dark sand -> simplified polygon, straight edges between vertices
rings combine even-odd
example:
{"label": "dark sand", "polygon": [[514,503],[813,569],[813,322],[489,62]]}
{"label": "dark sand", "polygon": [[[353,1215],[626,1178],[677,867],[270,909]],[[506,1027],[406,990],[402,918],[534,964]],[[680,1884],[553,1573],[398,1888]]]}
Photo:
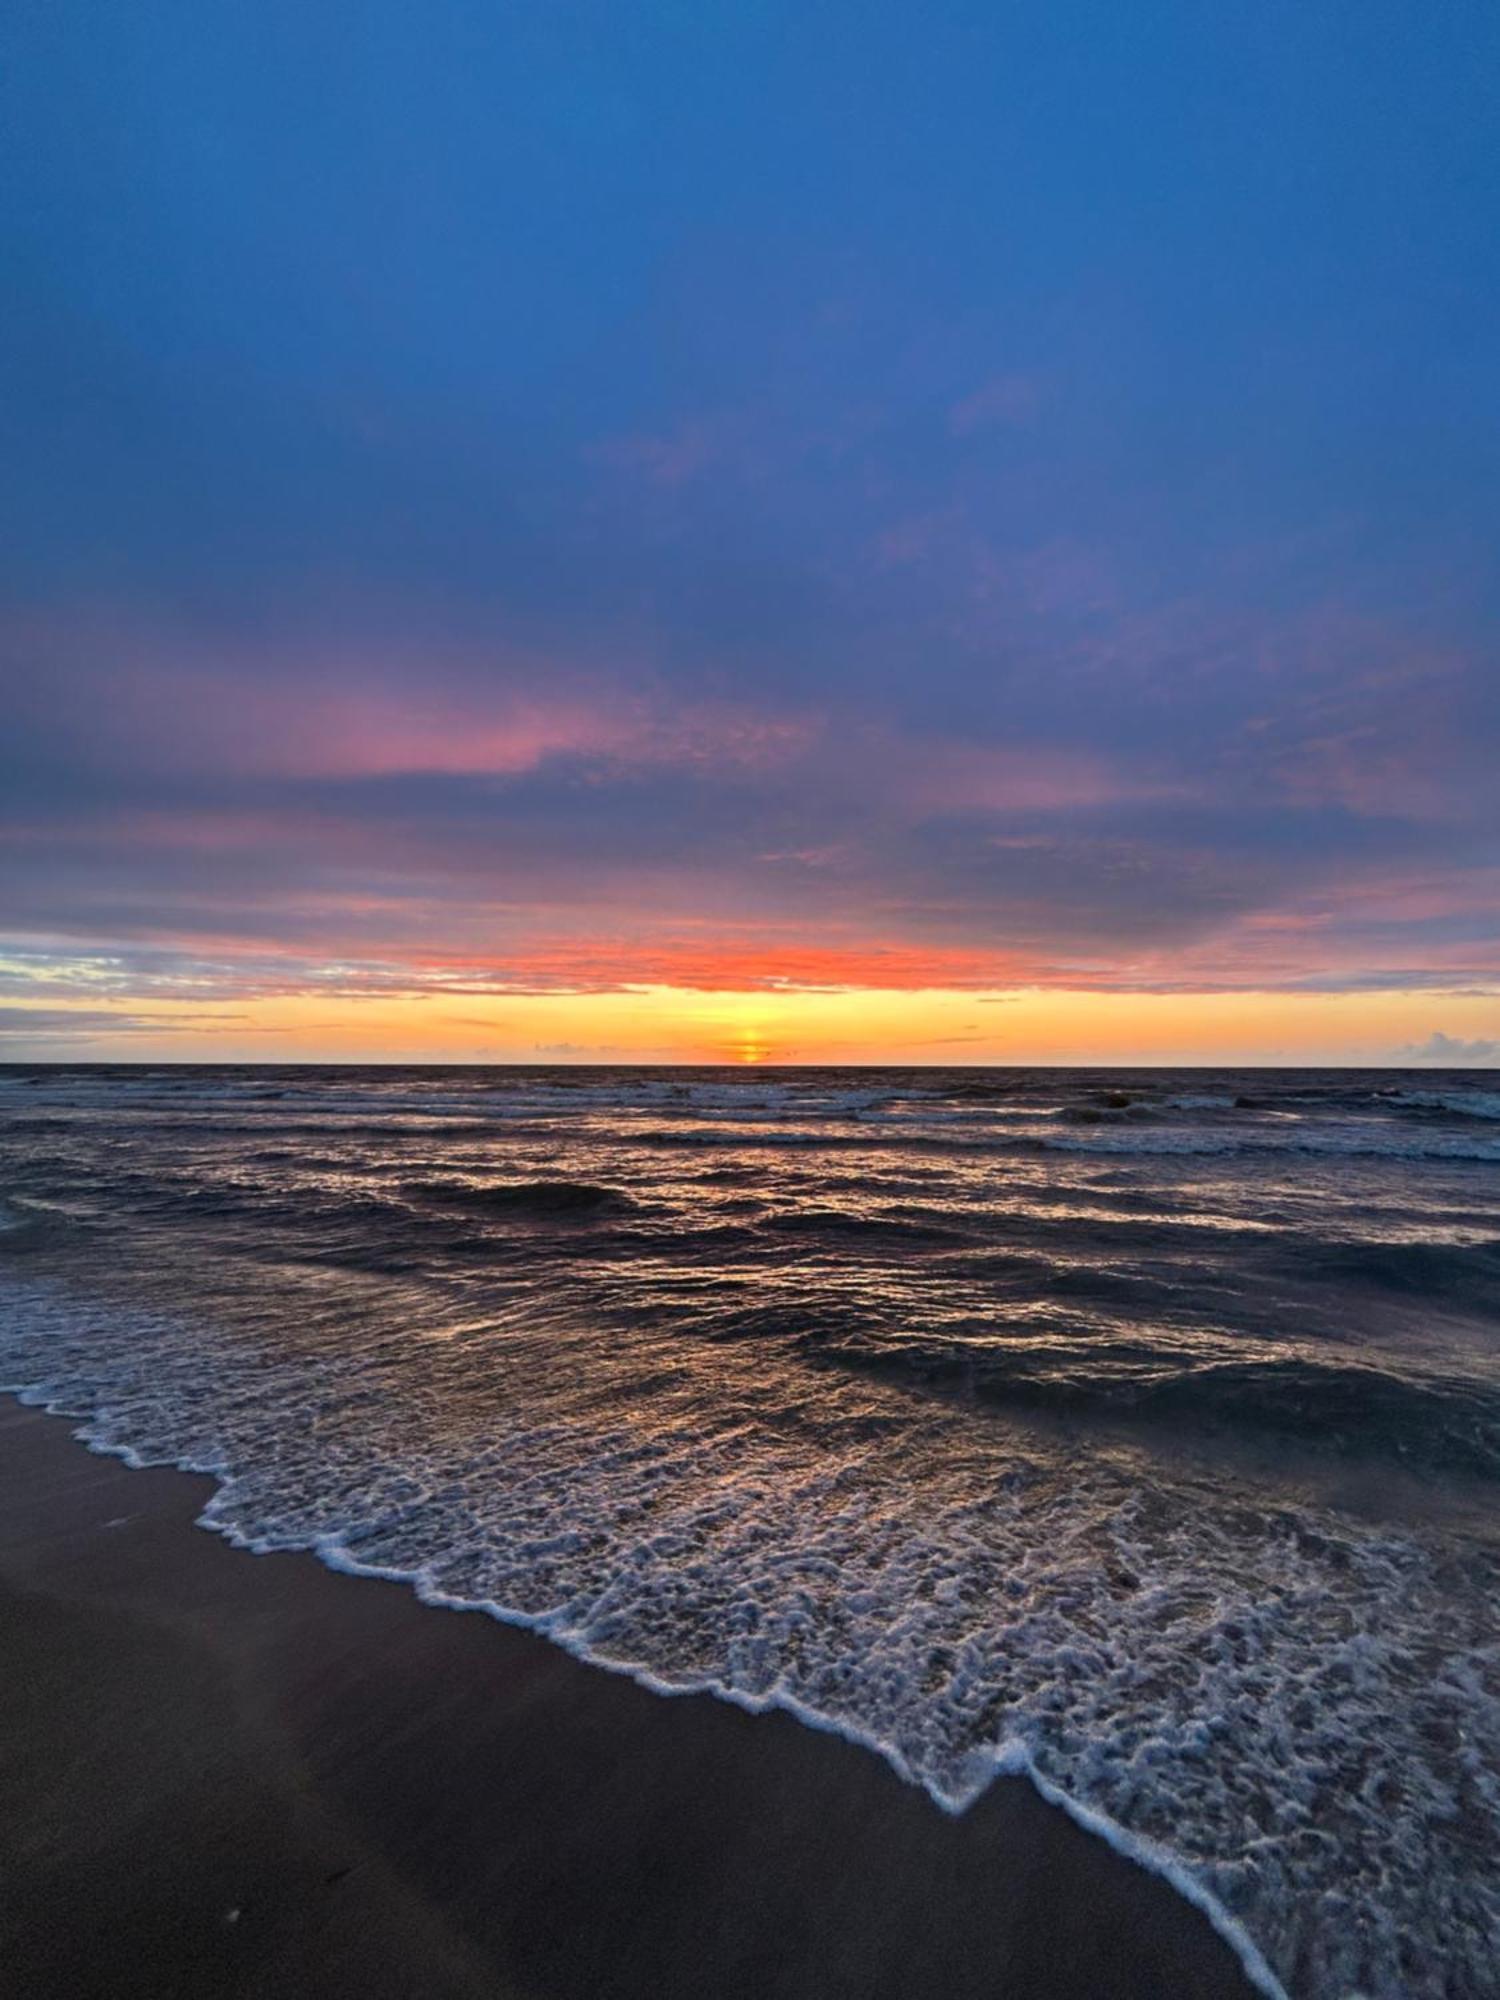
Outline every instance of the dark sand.
{"label": "dark sand", "polygon": [[489,1618],[424,1609],[404,1587],[332,1574],[307,1555],[254,1558],[191,1526],[211,1483],[172,1472],[134,1472],[73,1442],[67,1426],[0,1400],[0,1986],[17,2000],[240,1995],[442,1999],[455,1995],[677,1997],[996,1996],[996,2000],[1175,2000],[1251,1994],[1235,1959],[1202,1917],[1161,1882],[1081,1830],[1019,1779],[998,1783],[968,1815],[951,1820],[871,1754],[777,1714],[755,1718],[706,1696],[663,1699]]}

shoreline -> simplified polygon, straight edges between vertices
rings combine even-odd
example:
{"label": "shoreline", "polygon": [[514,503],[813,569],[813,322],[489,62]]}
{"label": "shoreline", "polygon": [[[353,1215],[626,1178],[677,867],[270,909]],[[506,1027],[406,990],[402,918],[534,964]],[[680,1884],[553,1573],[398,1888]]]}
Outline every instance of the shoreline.
{"label": "shoreline", "polygon": [[1231,1945],[1164,1878],[1096,1837],[1021,1777],[1001,1776],[967,1813],[951,1816],[862,1747],[774,1710],[755,1715],[705,1692],[662,1699],[622,1673],[600,1673],[542,1636],[494,1618],[441,1618],[409,1589],[340,1573],[309,1552],[256,1557],[194,1526],[216,1483],[206,1475],[132,1467],[75,1439],[71,1425],[8,1397],[0,1409],[0,1583],[9,1706],[0,1735],[13,1776],[0,1790],[0,1843],[21,1893],[0,1926],[5,1962],[26,1969],[28,1995],[259,1993],[517,1995],[995,1993],[1049,2000],[1180,1994],[1239,2000],[1256,1993]]}

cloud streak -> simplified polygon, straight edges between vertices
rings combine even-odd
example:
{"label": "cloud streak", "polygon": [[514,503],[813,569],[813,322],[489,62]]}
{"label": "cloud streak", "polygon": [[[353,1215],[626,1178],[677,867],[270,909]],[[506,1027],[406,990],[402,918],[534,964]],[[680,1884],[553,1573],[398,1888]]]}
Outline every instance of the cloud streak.
{"label": "cloud streak", "polygon": [[[23,692],[0,825],[0,931],[14,939],[57,937],[58,962],[113,963],[122,994],[173,965],[171,990],[385,990],[602,991],[621,986],[994,989],[1026,984],[1128,991],[1483,986],[1500,980],[1500,877],[1490,860],[1494,808],[1475,790],[1461,813],[1423,787],[1284,784],[1289,724],[1230,738],[1234,755],[1204,762],[1194,732],[1130,746],[1067,702],[986,717],[962,735],[940,713],[919,723],[831,688],[818,708],[771,704],[655,669],[545,669],[534,657],[384,642],[378,673],[361,646],[319,651],[303,638],[227,649],[167,628],[155,648],[137,631],[124,654],[87,619],[51,626]],[[1370,738],[1390,743],[1425,670],[1338,687]],[[7,640],[13,660],[37,641],[23,620]],[[1429,734],[1418,746],[1433,769],[1442,762]]]}

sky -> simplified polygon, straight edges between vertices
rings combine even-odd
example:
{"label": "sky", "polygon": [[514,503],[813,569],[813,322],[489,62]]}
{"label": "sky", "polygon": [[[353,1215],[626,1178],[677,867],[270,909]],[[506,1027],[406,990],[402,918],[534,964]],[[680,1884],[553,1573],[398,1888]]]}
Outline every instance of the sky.
{"label": "sky", "polygon": [[1492,4],[1246,0],[732,4],[334,0],[15,0],[0,37],[0,991],[0,1059],[1494,1062],[1500,1053],[1500,17]]}

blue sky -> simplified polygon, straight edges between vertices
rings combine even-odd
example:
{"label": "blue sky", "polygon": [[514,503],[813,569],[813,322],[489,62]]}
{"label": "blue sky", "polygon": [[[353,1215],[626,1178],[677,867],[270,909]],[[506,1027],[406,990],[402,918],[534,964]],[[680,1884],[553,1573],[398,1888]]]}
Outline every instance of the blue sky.
{"label": "blue sky", "polygon": [[16,7],[4,31],[0,515],[0,668],[10,725],[0,746],[0,918],[10,999],[52,1005],[104,981],[119,1004],[331,988],[346,976],[415,992],[459,973],[503,992],[786,985],[1471,992],[1500,988],[1500,678],[1495,521],[1500,520],[1500,16],[1486,6],[912,6],[54,5]]}

